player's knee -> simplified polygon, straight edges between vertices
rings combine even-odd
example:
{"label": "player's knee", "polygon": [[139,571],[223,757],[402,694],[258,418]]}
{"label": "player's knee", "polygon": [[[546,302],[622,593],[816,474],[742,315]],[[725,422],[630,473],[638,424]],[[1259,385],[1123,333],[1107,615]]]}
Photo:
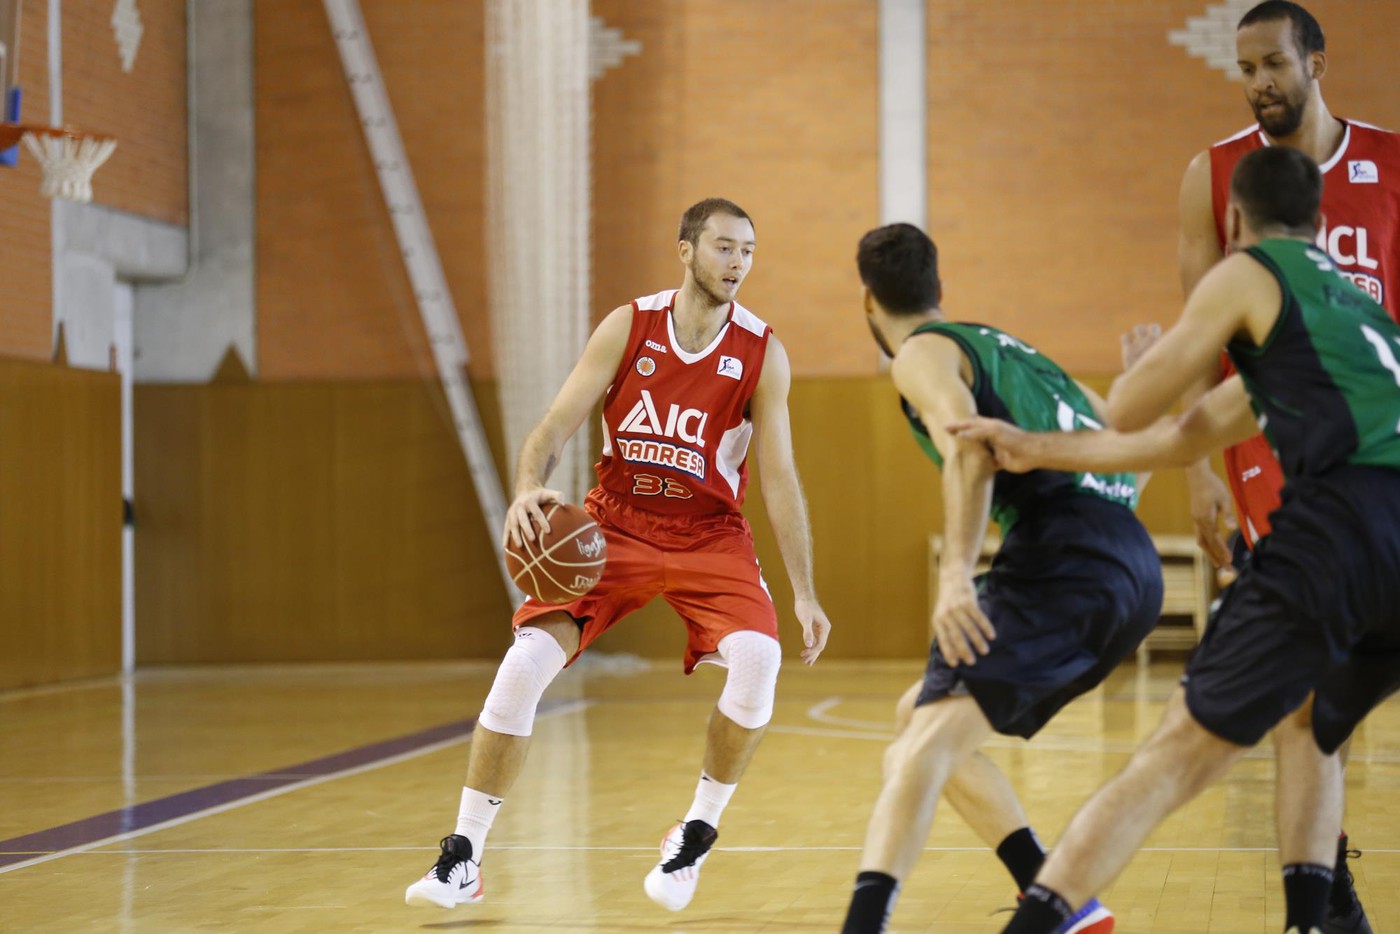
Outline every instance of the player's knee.
{"label": "player's knee", "polygon": [[746,729],[757,729],[766,725],[771,719],[778,672],[781,665],[781,650],[777,640],[758,632],[738,631],[721,638],[718,648],[728,667],[726,682],[717,705],[720,712],[738,725]]}
{"label": "player's knee", "polygon": [[899,699],[895,705],[894,728],[896,735],[902,734],[908,727],[913,715],[917,700],[923,686],[922,681],[917,681],[911,685]]}
{"label": "player's knee", "polygon": [[494,732],[518,736],[531,736],[537,706],[545,690],[569,659],[556,640],[543,630],[523,626],[516,634],[515,640],[502,661],[478,721],[480,725]]}

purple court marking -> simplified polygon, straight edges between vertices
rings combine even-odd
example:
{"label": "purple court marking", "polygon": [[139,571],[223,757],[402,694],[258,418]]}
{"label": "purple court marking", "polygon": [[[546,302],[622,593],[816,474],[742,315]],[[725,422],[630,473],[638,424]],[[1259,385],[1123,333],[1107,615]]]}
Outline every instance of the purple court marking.
{"label": "purple court marking", "polygon": [[[476,719],[468,718],[284,768],[216,783],[0,842],[0,867],[89,844],[163,823],[311,779],[328,776],[414,751],[437,743],[466,737],[474,730]],[[538,707],[541,714],[564,704],[545,702]]]}

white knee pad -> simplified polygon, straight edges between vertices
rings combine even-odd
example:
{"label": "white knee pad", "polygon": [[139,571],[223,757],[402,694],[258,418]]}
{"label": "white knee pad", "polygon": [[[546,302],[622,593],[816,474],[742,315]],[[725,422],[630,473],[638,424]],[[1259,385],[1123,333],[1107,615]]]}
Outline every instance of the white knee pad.
{"label": "white knee pad", "polygon": [[738,631],[724,636],[718,644],[718,649],[728,668],[727,679],[717,705],[720,712],[744,729],[756,729],[767,724],[772,715],[777,677],[781,663],[781,648],[776,639],[755,631]]}
{"label": "white knee pad", "polygon": [[531,736],[537,706],[546,688],[563,668],[568,659],[563,649],[551,635],[537,628],[525,626],[516,631],[514,642],[505,655],[478,720],[480,725],[497,733],[519,736]]}

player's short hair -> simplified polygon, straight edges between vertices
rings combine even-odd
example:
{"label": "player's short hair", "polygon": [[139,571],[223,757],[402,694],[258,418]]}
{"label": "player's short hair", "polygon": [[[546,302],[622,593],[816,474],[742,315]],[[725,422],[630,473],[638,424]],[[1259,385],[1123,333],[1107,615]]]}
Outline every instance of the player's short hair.
{"label": "player's short hair", "polygon": [[1239,160],[1233,172],[1230,191],[1232,200],[1239,205],[1251,227],[1257,230],[1280,228],[1311,235],[1315,230],[1315,223],[1320,207],[1323,183],[1319,168],[1311,158],[1299,150],[1284,146],[1270,146],[1251,151]]}
{"label": "player's short hair", "polygon": [[1301,56],[1305,57],[1314,52],[1325,52],[1325,37],[1317,20],[1303,7],[1289,0],[1266,0],[1247,11],[1238,24],[1237,30],[1259,22],[1273,22],[1286,19],[1291,22],[1294,41]]}
{"label": "player's short hair", "polygon": [[916,226],[906,223],[895,223],[871,230],[861,239],[857,254],[857,263],[861,280],[884,309],[893,314],[916,314],[938,307],[941,300],[941,284],[938,273],[937,249],[931,238]]}
{"label": "player's short hair", "polygon": [[729,215],[747,221],[754,227],[751,217],[739,206],[733,202],[723,198],[706,198],[688,208],[682,216],[679,229],[678,241],[685,241],[697,246],[699,238],[708,219],[715,214]]}

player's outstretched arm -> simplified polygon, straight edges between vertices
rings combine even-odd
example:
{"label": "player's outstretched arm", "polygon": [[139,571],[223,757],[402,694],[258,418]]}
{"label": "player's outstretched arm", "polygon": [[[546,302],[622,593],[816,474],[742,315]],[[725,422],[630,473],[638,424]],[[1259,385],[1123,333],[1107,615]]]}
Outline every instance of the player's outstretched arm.
{"label": "player's outstretched arm", "polygon": [[[1178,266],[1183,298],[1188,300],[1200,280],[1223,258],[1219,235],[1216,229],[1212,200],[1210,154],[1204,150],[1191,161],[1183,178],[1179,196],[1179,221]],[[1200,545],[1222,567],[1230,562],[1222,528],[1234,524],[1229,492],[1223,481],[1215,474],[1208,459],[1203,458],[1187,466],[1185,470],[1190,502],[1190,511]],[[1183,395],[1183,410],[1188,409],[1220,382],[1220,374],[1218,370],[1198,379]]]}
{"label": "player's outstretched arm", "polygon": [[587,343],[583,353],[543,417],[525,439],[518,454],[513,500],[507,511],[504,535],[518,547],[522,540],[534,541],[536,526],[548,530],[542,509],[543,504],[559,500],[561,493],[543,487],[558,463],[563,448],[614,380],[629,337],[632,321],[631,304],[614,309],[597,327]]}
{"label": "player's outstretched arm", "polygon": [[947,431],[962,439],[983,444],[991,451],[999,468],[1020,474],[1035,469],[1105,472],[1133,471],[1186,465],[1217,449],[1252,436],[1259,431],[1243,384],[1237,374],[1215,388],[1183,415],[1164,417],[1141,431],[1121,432],[1112,429],[1071,432],[1028,432],[1001,420],[978,417],[950,424]]}
{"label": "player's outstretched arm", "polygon": [[795,597],[795,614],[803,630],[804,648],[801,655],[804,664],[813,665],[824,649],[830,633],[830,623],[816,596],[813,579],[810,522],[793,454],[788,401],[791,380],[790,365],[784,346],[771,333],[762,371],[750,406],[760,467],[760,484],[768,517],[778,543]]}
{"label": "player's outstretched arm", "polygon": [[1128,370],[1115,380],[1108,395],[1108,419],[1110,426],[1124,432],[1145,428],[1167,413],[1189,388],[1218,370],[1221,350],[1238,335],[1247,334],[1260,343],[1277,317],[1282,297],[1276,280],[1263,266],[1246,254],[1236,254],[1216,265],[1195,288],[1178,321]]}
{"label": "player's outstretched arm", "polygon": [[975,417],[977,406],[962,372],[967,360],[956,343],[939,335],[927,334],[913,337],[902,344],[891,366],[891,376],[899,392],[917,411],[943,461],[942,483],[945,520],[937,599],[932,622],[939,649],[948,665],[974,664],[979,656],[989,653],[989,641],[996,637],[995,629],[980,607],[973,579],[990,513],[995,465],[985,446],[951,436],[943,427],[950,422]]}

